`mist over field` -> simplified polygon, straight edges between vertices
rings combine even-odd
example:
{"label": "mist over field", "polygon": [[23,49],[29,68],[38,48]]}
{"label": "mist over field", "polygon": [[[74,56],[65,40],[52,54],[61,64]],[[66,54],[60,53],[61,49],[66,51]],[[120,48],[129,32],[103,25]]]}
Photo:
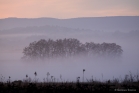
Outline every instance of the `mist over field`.
{"label": "mist over field", "polygon": [[[11,80],[21,80],[25,79],[26,74],[33,79],[35,78],[34,73],[36,70],[37,74],[37,78],[39,78],[39,81],[43,81],[43,79],[47,77],[47,72],[49,72],[50,76],[54,76],[56,79],[56,81],[76,81],[76,77],[81,77],[81,82],[83,75],[83,69],[85,69],[85,80],[93,78],[102,81],[107,79],[111,79],[115,78],[124,79],[124,76],[130,72],[134,75],[139,74],[139,41],[138,43],[139,37],[139,16],[133,17],[110,17],[84,18],[62,19],[45,18],[27,19],[14,18],[0,19],[0,77],[3,76],[5,77],[5,82],[11,75]],[[109,43],[115,43],[123,48],[123,53],[120,59],[114,58],[116,59],[99,58],[101,57],[94,58],[82,57],[80,56],[72,58],[64,58],[55,59],[55,58],[47,60],[41,61],[24,61],[20,59],[23,57],[23,49],[28,46],[31,42],[38,41],[41,39],[47,39],[45,40],[52,39],[54,40],[59,39],[63,39],[66,38],[74,38],[78,39],[82,43],[89,42],[100,43],[100,44],[104,42]],[[60,75],[62,75],[62,80],[60,79]]]}

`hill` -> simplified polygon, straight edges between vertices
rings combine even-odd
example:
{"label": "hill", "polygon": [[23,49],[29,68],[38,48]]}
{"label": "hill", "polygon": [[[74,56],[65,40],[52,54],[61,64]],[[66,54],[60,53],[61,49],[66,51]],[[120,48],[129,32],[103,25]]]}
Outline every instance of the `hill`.
{"label": "hill", "polygon": [[26,27],[28,27],[39,26],[37,27],[49,25],[50,26],[57,26],[71,28],[75,28],[73,29],[77,28],[84,29],[96,30],[111,31],[125,31],[138,30],[139,28],[139,16],[117,16],[113,17],[89,17],[79,18],[63,19],[47,18],[29,18],[31,19],[27,18],[10,18],[0,19],[0,30],[5,30],[15,28]]}

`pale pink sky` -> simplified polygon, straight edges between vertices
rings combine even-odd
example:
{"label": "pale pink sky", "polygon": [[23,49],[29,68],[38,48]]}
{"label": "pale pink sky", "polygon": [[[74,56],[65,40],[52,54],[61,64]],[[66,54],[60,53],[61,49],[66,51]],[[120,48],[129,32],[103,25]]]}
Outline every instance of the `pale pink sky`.
{"label": "pale pink sky", "polygon": [[0,18],[14,17],[23,18],[32,18],[45,17],[62,18],[66,18],[85,17],[90,17],[109,16],[139,16],[139,0],[0,0]]}

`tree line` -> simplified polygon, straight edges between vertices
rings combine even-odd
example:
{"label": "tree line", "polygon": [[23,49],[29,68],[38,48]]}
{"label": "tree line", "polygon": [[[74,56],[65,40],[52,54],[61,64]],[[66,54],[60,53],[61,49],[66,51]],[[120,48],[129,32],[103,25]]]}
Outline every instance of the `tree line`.
{"label": "tree line", "polygon": [[119,57],[121,56],[123,51],[120,45],[118,45],[115,43],[105,43],[105,42],[101,44],[92,42],[87,42],[84,44],[79,41],[79,40],[72,38],[66,39],[67,38],[63,39],[58,39],[54,41],[55,40],[49,39],[48,40],[42,39],[38,41],[35,41],[29,44],[29,46],[24,48],[23,51],[23,55],[24,53],[23,59],[44,59],[48,58],[63,57],[72,57],[80,55],[92,57],[95,56],[114,57]]}

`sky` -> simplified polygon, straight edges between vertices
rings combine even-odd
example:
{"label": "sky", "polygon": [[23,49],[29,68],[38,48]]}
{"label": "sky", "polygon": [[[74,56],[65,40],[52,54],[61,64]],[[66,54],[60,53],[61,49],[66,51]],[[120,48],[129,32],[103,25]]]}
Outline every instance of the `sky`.
{"label": "sky", "polygon": [[48,17],[64,19],[66,18],[85,17],[93,17],[112,16],[139,16],[139,0],[0,0],[0,18],[16,17],[21,18],[31,18]]}

